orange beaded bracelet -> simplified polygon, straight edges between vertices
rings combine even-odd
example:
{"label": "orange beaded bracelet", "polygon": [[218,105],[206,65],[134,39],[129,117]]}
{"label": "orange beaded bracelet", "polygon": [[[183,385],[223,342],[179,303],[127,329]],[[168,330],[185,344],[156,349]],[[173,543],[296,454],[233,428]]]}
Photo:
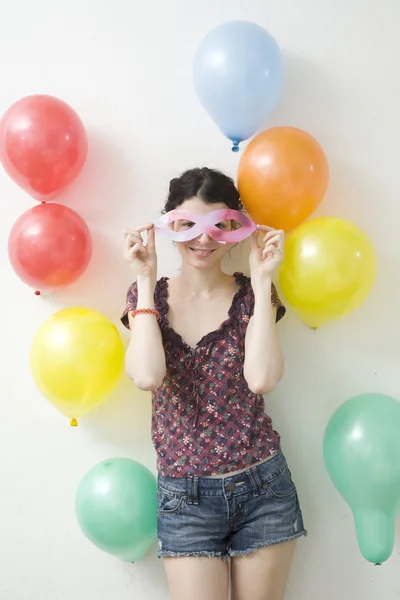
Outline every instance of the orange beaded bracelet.
{"label": "orange beaded bracelet", "polygon": [[151,314],[155,315],[158,320],[159,316],[160,316],[158,311],[154,309],[138,309],[136,310],[131,312],[131,315],[133,319],[136,315],[145,314]]}

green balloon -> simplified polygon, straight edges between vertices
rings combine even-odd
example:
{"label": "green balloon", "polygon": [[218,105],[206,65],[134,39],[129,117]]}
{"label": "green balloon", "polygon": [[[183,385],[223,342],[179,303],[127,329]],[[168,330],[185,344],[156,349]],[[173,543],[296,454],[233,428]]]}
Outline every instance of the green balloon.
{"label": "green balloon", "polygon": [[156,539],[157,533],[157,485],[155,476],[141,464],[128,458],[112,458],[99,463],[88,472],[79,485],[76,498],[76,515],[83,532],[97,547],[127,562],[136,562],[142,558]]}
{"label": "green balloon", "polygon": [[323,446],[325,464],[331,479],[340,493],[349,504],[354,516],[357,536],[360,549],[364,557],[372,563],[380,564],[389,558],[393,551],[396,514],[400,506],[400,403],[393,398],[382,394],[363,394],[350,399],[340,406],[333,415],[326,429]]}

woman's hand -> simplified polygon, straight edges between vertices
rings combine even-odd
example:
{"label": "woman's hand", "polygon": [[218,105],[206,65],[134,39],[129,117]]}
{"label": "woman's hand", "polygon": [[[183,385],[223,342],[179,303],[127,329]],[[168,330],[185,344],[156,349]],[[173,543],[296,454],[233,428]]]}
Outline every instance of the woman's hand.
{"label": "woman's hand", "polygon": [[[276,230],[270,227],[262,225],[258,225],[256,230],[252,236],[251,241],[251,250],[249,260],[251,273],[251,277],[253,281],[263,278],[270,278],[274,272],[284,259],[284,234],[283,230]],[[262,246],[259,242],[259,236],[260,232],[264,233],[263,242]]]}
{"label": "woman's hand", "polygon": [[[147,277],[151,279],[155,284],[157,277],[157,258],[155,244],[155,234],[153,223],[143,226],[136,230],[125,230],[125,260],[130,263],[137,278]],[[143,231],[147,231],[147,242],[145,245],[142,235]]]}

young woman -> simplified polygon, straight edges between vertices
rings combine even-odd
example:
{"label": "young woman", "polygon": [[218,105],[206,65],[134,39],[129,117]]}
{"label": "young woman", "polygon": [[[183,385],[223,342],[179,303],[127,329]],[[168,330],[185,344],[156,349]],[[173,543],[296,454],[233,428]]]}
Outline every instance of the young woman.
{"label": "young woman", "polygon": [[[270,278],[283,259],[283,233],[260,225],[251,236],[250,279],[239,272],[231,277],[223,272],[220,262],[231,245],[221,243],[204,231],[192,239],[175,243],[183,261],[178,277],[157,279],[157,262],[154,225],[148,224],[134,231],[126,231],[125,257],[132,267],[137,281],[128,289],[126,310],[121,320],[132,332],[126,355],[126,370],[140,389],[153,391],[152,428],[159,472],[158,515],[159,556],[163,557],[173,600],[228,600],[230,592],[232,600],[282,600],[296,541],[305,532],[295,486],[280,447],[280,439],[264,409],[263,395],[271,392],[283,375],[284,363],[275,324],[285,312]],[[201,217],[218,209],[242,210],[239,194],[232,180],[219,172],[205,168],[190,170],[172,181],[164,212],[183,209]],[[194,222],[177,219],[170,225],[175,232],[188,231]],[[219,229],[232,230],[232,219],[216,224]]]}

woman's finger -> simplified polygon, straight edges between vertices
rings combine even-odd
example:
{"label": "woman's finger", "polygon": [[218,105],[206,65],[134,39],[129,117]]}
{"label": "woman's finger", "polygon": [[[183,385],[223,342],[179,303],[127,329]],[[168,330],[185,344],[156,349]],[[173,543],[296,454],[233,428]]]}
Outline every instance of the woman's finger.
{"label": "woman's finger", "polygon": [[257,225],[257,229],[260,231],[264,231],[269,232],[276,231],[275,229],[266,225]]}
{"label": "woman's finger", "polygon": [[145,231],[148,227],[147,226],[143,226],[138,229],[135,230],[127,229],[124,230],[125,239],[130,241],[131,245],[134,241],[134,243],[139,243],[144,244],[144,240],[141,234],[141,232]]}
{"label": "woman's finger", "polygon": [[269,240],[267,242],[264,247],[264,248],[271,247],[283,251],[283,246],[279,237],[275,238],[272,238]]}
{"label": "woman's finger", "polygon": [[284,234],[283,230],[272,230],[274,231],[269,232],[264,236],[263,241],[265,242],[269,239],[274,238],[272,237],[279,236],[283,241],[284,235]]}
{"label": "woman's finger", "polygon": [[155,228],[153,223],[149,223],[139,228],[139,233],[143,232],[144,231],[149,231]]}
{"label": "woman's finger", "polygon": [[154,226],[147,231],[147,246],[150,251],[153,252],[155,251],[155,233]]}
{"label": "woman's finger", "polygon": [[135,245],[143,245],[143,244],[140,240],[140,238],[135,238],[131,235],[127,235],[125,239],[124,245],[125,253],[129,253]]}
{"label": "woman's finger", "polygon": [[125,233],[125,243],[129,246],[131,246],[136,243],[141,243],[143,245],[144,241],[142,237],[138,231],[137,230],[130,233]]}
{"label": "woman's finger", "polygon": [[259,241],[259,232],[257,229],[251,236],[251,249],[252,251],[260,248]]}
{"label": "woman's finger", "polygon": [[263,257],[267,256],[269,254],[274,255],[278,254],[283,256],[283,252],[276,243],[269,242],[264,248],[263,251]]}
{"label": "woman's finger", "polygon": [[147,224],[135,229],[125,228],[124,230],[124,234],[137,234],[155,227],[153,223],[149,223]]}
{"label": "woman's finger", "polygon": [[130,248],[128,252],[128,256],[132,259],[136,258],[140,254],[143,258],[146,254],[146,248],[141,244],[135,244],[134,246]]}
{"label": "woman's finger", "polygon": [[273,258],[274,254],[273,250],[269,249],[265,250],[264,248],[262,255],[263,260],[267,259],[268,258]]}
{"label": "woman's finger", "polygon": [[130,238],[138,238],[142,239],[141,234],[140,236],[139,230],[129,230],[125,229],[123,233],[125,238],[129,237]]}
{"label": "woman's finger", "polygon": [[125,251],[127,254],[134,244],[131,236],[129,235],[125,235],[124,244]]}
{"label": "woman's finger", "polygon": [[274,236],[266,240],[265,246],[269,246],[272,245],[279,248],[282,246],[282,241],[280,236],[278,235],[279,236]]}

